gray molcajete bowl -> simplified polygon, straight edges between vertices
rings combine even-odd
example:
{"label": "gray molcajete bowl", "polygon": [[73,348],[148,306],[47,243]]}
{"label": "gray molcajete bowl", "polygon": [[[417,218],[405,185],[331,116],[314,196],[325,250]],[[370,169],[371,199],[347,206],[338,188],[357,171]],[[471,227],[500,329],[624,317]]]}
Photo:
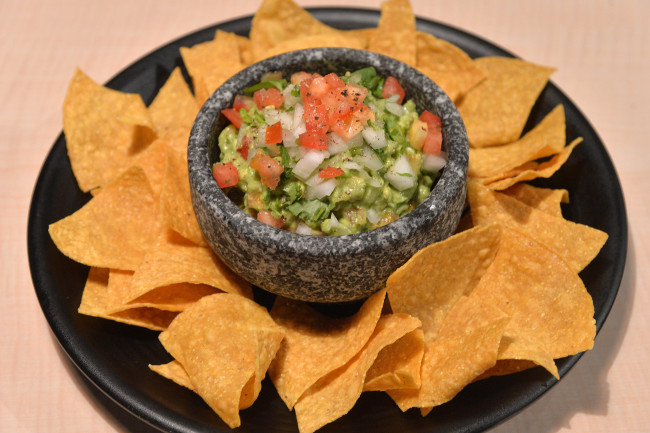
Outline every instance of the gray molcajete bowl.
{"label": "gray molcajete bowl", "polygon": [[[196,118],[189,140],[188,158],[191,195],[197,219],[207,241],[215,252],[229,267],[255,285],[274,294],[305,301],[331,303],[362,299],[383,288],[389,275],[423,247],[449,237],[456,228],[465,202],[468,159],[468,142],[463,122],[454,104],[438,86],[418,71],[399,61],[371,52],[339,48],[319,48],[292,52],[266,59],[243,70],[224,83],[207,101]],[[447,164],[427,199],[408,214],[380,228],[359,234],[340,236],[314,236],[292,233],[263,224],[239,209],[220,189],[213,177],[211,167],[219,159],[218,134],[228,123],[220,111],[231,106],[236,94],[259,81],[264,72],[283,71],[285,78],[298,71],[326,73],[352,71],[373,65],[381,76],[395,76],[406,91],[407,98],[414,99],[419,112],[426,109],[442,118],[443,148],[448,154]]]}

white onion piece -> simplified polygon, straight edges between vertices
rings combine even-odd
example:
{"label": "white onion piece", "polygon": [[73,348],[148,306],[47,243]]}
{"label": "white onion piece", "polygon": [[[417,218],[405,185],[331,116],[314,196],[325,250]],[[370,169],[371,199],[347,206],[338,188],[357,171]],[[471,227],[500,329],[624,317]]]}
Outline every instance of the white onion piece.
{"label": "white onion piece", "polygon": [[369,185],[373,187],[378,188],[382,186],[381,182],[377,178],[373,177],[371,177],[368,182]]}
{"label": "white onion piece", "polygon": [[279,115],[279,119],[281,123],[283,129],[285,129],[289,130],[293,128],[294,117],[292,113],[284,111],[281,111]]}
{"label": "white onion piece", "polygon": [[424,156],[422,168],[427,171],[434,172],[440,171],[446,164],[446,152],[442,152],[437,155],[429,155],[425,154]]}
{"label": "white onion piece", "polygon": [[334,177],[325,181],[314,186],[307,186],[305,194],[306,199],[320,199],[324,197],[329,196],[337,186],[337,181]]}
{"label": "white onion piece", "polygon": [[297,136],[290,130],[284,129],[283,127],[282,134],[283,145],[288,148],[291,147],[297,147],[298,145],[297,140]]}
{"label": "white onion piece", "polygon": [[343,140],[344,139],[334,132],[329,132],[327,136],[328,151],[333,155],[348,150],[348,143]]}
{"label": "white onion piece", "polygon": [[267,124],[268,125],[272,125],[280,121],[280,111],[274,108],[270,108],[266,107],[263,110],[263,115]]}
{"label": "white onion piece", "polygon": [[311,150],[306,152],[303,157],[299,160],[293,169],[293,173],[302,180],[306,180],[312,173],[324,160],[326,156],[324,152]]}
{"label": "white onion piece", "polygon": [[323,182],[325,180],[317,175],[319,174],[317,173],[316,173],[304,182],[308,186],[315,186]]}
{"label": "white onion piece", "polygon": [[386,101],[391,102],[395,102],[399,99],[399,95],[395,94],[391,96],[387,98],[386,97]]}
{"label": "white onion piece", "polygon": [[312,230],[309,226],[302,222],[300,222],[296,228],[296,233],[306,235],[310,235],[312,234]]}
{"label": "white onion piece", "polygon": [[384,128],[376,130],[370,126],[366,126],[363,130],[361,134],[367,143],[372,147],[376,149],[382,148],[387,145],[386,135],[383,129]]}
{"label": "white onion piece", "polygon": [[340,225],[338,220],[334,214],[335,213],[331,213],[330,218],[331,227],[333,228],[337,228]]}
{"label": "white onion piece", "polygon": [[379,157],[368,147],[364,146],[362,149],[362,154],[355,157],[354,156],[354,160],[370,170],[377,171],[383,168],[383,163]]}
{"label": "white onion piece", "polygon": [[[294,132],[297,136],[304,131],[297,133],[296,129],[302,124],[303,126],[304,124],[304,109],[302,104],[297,104],[294,109],[293,118],[293,126]],[[305,130],[306,132],[306,127]]]}
{"label": "white onion piece", "polygon": [[415,186],[416,182],[416,176],[408,159],[405,155],[401,155],[387,172],[385,176],[392,186],[401,191]]}
{"label": "white onion piece", "polygon": [[243,127],[239,129],[237,140],[237,143],[242,143],[246,128]]}
{"label": "white onion piece", "polygon": [[396,103],[396,102],[387,101],[385,107],[386,105],[386,110],[395,115],[399,117],[406,113],[406,109],[401,105]]}
{"label": "white onion piece", "polygon": [[354,170],[365,171],[362,166],[358,163],[354,161],[346,161],[341,164],[342,168],[350,170]]}
{"label": "white onion piece", "polygon": [[262,126],[257,129],[256,142],[256,147],[260,147],[265,145],[266,133],[266,126]]}
{"label": "white onion piece", "polygon": [[347,144],[349,148],[353,148],[362,146],[364,142],[363,138],[362,133],[359,133],[349,139],[347,143]]}
{"label": "white onion piece", "polygon": [[291,84],[284,89],[282,93],[284,98],[284,103],[285,107],[289,108],[294,106],[301,101],[301,97],[297,97],[292,95],[292,90],[293,90],[295,86]]}
{"label": "white onion piece", "polygon": [[380,219],[380,215],[373,209],[371,208],[367,210],[366,215],[366,216],[368,220],[371,224],[376,224]]}

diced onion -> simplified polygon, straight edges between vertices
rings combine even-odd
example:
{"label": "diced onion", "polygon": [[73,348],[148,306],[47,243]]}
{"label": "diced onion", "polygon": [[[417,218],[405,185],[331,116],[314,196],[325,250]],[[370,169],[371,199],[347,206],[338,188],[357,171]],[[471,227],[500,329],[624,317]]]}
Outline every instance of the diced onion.
{"label": "diced onion", "polygon": [[304,109],[302,104],[297,104],[294,109],[293,128],[293,132],[296,137],[305,132],[306,132],[306,126],[304,120]]}
{"label": "diced onion", "polygon": [[442,152],[437,155],[431,155],[425,154],[424,156],[422,168],[427,171],[434,172],[440,171],[446,164],[446,152]]}
{"label": "diced onion", "polygon": [[383,168],[383,163],[379,157],[368,147],[364,146],[362,149],[362,154],[355,157],[354,156],[354,160],[370,170],[377,171]]}
{"label": "diced onion", "polygon": [[359,133],[354,136],[348,140],[347,144],[349,148],[353,148],[362,146],[364,141],[363,142],[363,138],[362,133]]}
{"label": "diced onion", "polygon": [[293,128],[294,118],[293,114],[289,112],[283,111],[279,114],[279,119],[281,123],[283,129],[285,129],[289,130]]}
{"label": "diced onion", "polygon": [[301,101],[301,97],[297,97],[292,95],[292,92],[295,86],[291,84],[284,89],[282,93],[284,98],[284,103],[285,107],[292,107],[294,106]]}
{"label": "diced onion", "polygon": [[338,182],[334,177],[316,185],[312,186],[307,186],[305,194],[306,199],[320,199],[329,196],[333,191],[336,187]]}
{"label": "diced onion", "polygon": [[385,176],[392,186],[401,191],[415,186],[416,180],[416,176],[408,159],[405,155],[401,155],[387,172]]}
{"label": "diced onion", "polygon": [[341,164],[342,168],[350,170],[354,170],[365,171],[361,165],[356,162],[352,161],[346,161]]}
{"label": "diced onion", "polygon": [[332,228],[335,228],[339,226],[339,222],[334,213],[331,213],[330,218],[330,223]]}
{"label": "diced onion", "polygon": [[312,234],[312,230],[309,226],[302,222],[300,222],[296,228],[296,233],[306,235],[310,235]]}
{"label": "diced onion", "polygon": [[348,150],[348,143],[343,140],[344,139],[334,132],[327,133],[327,138],[328,150],[332,155]]}
{"label": "diced onion", "polygon": [[307,152],[297,163],[293,169],[293,173],[298,177],[303,180],[307,179],[318,166],[324,161],[326,153],[315,150],[311,150]]}
{"label": "diced onion", "polygon": [[380,215],[373,209],[371,208],[367,210],[366,215],[368,221],[372,224],[376,224],[380,219]]}
{"label": "diced onion", "polygon": [[386,135],[383,128],[377,130],[370,126],[366,126],[363,130],[361,134],[367,143],[373,148],[377,149],[385,147],[387,143],[386,139]]}
{"label": "diced onion", "polygon": [[396,103],[396,102],[387,101],[385,107],[386,105],[386,110],[395,115],[399,117],[406,113],[406,109],[401,105]]}
{"label": "diced onion", "polygon": [[373,187],[378,188],[382,186],[380,180],[372,176],[368,182],[369,185]]}
{"label": "diced onion", "polygon": [[295,135],[291,130],[283,129],[282,131],[282,135],[283,145],[288,148],[289,147],[294,147],[298,146],[297,139]]}
{"label": "diced onion", "polygon": [[256,147],[260,147],[265,145],[266,135],[266,126],[262,126],[257,129],[256,142]]}
{"label": "diced onion", "polygon": [[272,125],[280,121],[280,111],[274,108],[270,108],[266,107],[263,110],[263,114],[267,125]]}

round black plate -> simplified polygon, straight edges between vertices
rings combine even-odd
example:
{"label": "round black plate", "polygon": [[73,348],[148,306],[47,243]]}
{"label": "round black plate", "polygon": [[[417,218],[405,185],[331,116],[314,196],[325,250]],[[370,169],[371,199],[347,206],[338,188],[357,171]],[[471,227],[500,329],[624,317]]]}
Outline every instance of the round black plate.
{"label": "round black plate", "polygon": [[[147,365],[167,362],[171,359],[158,342],[156,332],[81,315],[77,311],[88,268],[72,261],[59,252],[48,235],[48,225],[74,212],[91,198],[79,191],[67,158],[64,136],[60,134],[42,167],[33,195],[28,224],[29,261],[35,290],[47,320],[65,352],[88,379],[119,405],[142,420],[164,431],[177,432],[226,432],[230,430],[198,396],[149,371]],[[598,256],[580,275],[594,300],[597,329],[601,327],[615,299],[622,276],[627,248],[627,227],[625,207],[621,189],[614,167],[601,141],[589,123],[572,102],[555,85],[549,84],[531,113],[529,124],[535,124],[558,103],[564,104],[567,121],[567,139],[584,138],[563,168],[550,179],[540,185],[569,189],[571,202],[564,210],[567,219],[606,231],[611,237]],[[320,430],[324,432],[475,432],[490,428],[528,405],[555,384],[556,380],[539,367],[513,375],[488,379],[469,386],[450,402],[436,408],[424,419],[416,409],[403,414],[384,393],[364,393],[350,413]],[[179,48],[212,39],[217,28],[244,35],[250,30],[251,17],[245,17],[201,30],[181,38],[149,54],[120,73],[107,84],[111,88],[140,94],[149,104],[174,67],[182,65]],[[241,412],[242,422],[239,432],[295,432],[297,428],[294,414],[288,411],[276,393],[271,382],[266,378],[260,397],[250,409]],[[493,55],[512,56],[507,52],[475,36],[435,22],[417,19],[418,28],[458,45],[473,57]],[[316,18],[338,28],[349,29],[376,26],[380,12],[371,10],[322,8],[310,10]],[[564,375],[580,359],[578,355],[557,361],[560,374]]]}

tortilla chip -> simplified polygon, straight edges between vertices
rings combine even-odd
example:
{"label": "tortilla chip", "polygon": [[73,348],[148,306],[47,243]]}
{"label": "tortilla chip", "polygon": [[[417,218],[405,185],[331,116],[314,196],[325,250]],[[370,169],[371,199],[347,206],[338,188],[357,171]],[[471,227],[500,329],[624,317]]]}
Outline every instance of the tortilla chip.
{"label": "tortilla chip", "polygon": [[400,338],[420,326],[420,321],[408,315],[395,314],[380,317],[374,331],[361,351],[343,366],[331,372],[319,380],[304,393],[295,406],[295,410],[300,433],[310,433],[348,413],[361,395],[366,374],[380,351]]}
{"label": "tortilla chip", "polygon": [[[240,401],[244,400],[247,407],[256,398],[261,386],[247,386],[250,381],[261,383],[264,374],[259,367],[268,366],[270,353],[274,354],[280,344],[283,334],[282,330],[274,324],[266,309],[243,297],[224,293],[205,297],[179,315],[159,337],[164,347],[182,366],[187,373],[193,388],[220,417],[233,429],[241,424],[239,415]],[[246,388],[258,391],[255,395],[247,395],[243,392]]]}
{"label": "tortilla chip", "polygon": [[309,35],[281,42],[264,53],[262,57],[257,60],[296,50],[324,47],[339,47],[355,49],[363,49],[365,44],[364,40],[349,36],[339,31],[339,33],[332,33]]}
{"label": "tortilla chip", "polygon": [[469,142],[472,147],[482,147],[498,145],[513,142],[520,137],[534,103],[546,85],[554,69],[549,67],[539,66],[519,59],[500,57],[484,57],[475,60],[475,65],[486,75],[486,79],[472,89],[459,101],[458,108],[467,130]]}
{"label": "tortilla chip", "polygon": [[301,37],[318,34],[335,33],[339,31],[324,24],[316,19],[310,14],[291,0],[264,0],[255,14],[252,20],[250,32],[250,40],[254,59],[264,58],[267,51],[281,43],[296,38],[297,35]]}
{"label": "tortilla chip", "polygon": [[393,312],[409,314],[421,320],[425,342],[432,340],[437,336],[445,316],[461,297],[470,293],[493,260],[500,241],[500,228],[496,225],[471,228],[445,240],[431,245],[418,252],[401,267],[396,270],[388,279],[386,284],[388,296]]}
{"label": "tortilla chip", "polygon": [[496,364],[499,345],[509,318],[497,308],[482,304],[475,299],[464,296],[460,298],[445,318],[437,338],[425,343],[425,349],[422,363],[421,378],[422,383],[420,389],[404,389],[387,391],[403,412],[413,407],[429,408],[437,406],[450,400],[467,385],[488,369]]}
{"label": "tortilla chip", "polygon": [[476,66],[473,61],[463,50],[448,42],[425,32],[417,31],[417,56],[416,67],[438,85],[452,100],[456,101],[485,78],[485,74]]}
{"label": "tortilla chip", "polygon": [[194,388],[187,373],[179,362],[174,360],[166,364],[158,365],[149,365],[149,368],[153,371],[170,380],[171,380],[177,384],[187,388],[194,391]]}
{"label": "tortilla chip", "polygon": [[499,361],[505,360],[520,361],[520,363],[516,364],[518,369],[522,368],[524,362],[530,362],[543,367],[557,379],[559,380],[559,372],[551,354],[530,334],[528,329],[523,329],[520,325],[511,323],[507,326],[501,341],[497,357]]}
{"label": "tortilla chip", "polygon": [[125,303],[142,302],[152,298],[152,290],[180,284],[191,283],[190,286],[196,286],[195,292],[199,297],[216,292],[214,289],[202,289],[202,286],[208,286],[226,292],[240,295],[252,299],[252,288],[250,284],[232,271],[216,257],[210,248],[196,245],[191,243],[172,232],[168,231],[160,236],[158,242],[146,255],[133,276],[128,293],[125,299]]}
{"label": "tortilla chip", "polygon": [[163,223],[178,233],[182,236],[198,245],[207,245],[195,215],[191,199],[187,161],[187,154],[170,147],[167,153],[167,167],[160,196],[160,204]]}
{"label": "tortilla chip", "polygon": [[574,271],[579,272],[594,259],[606,241],[608,235],[602,231],[566,220],[535,209],[515,199],[504,194],[492,191],[479,183],[470,181],[468,185],[468,198],[474,223],[478,225],[497,223],[514,229],[541,243],[562,257]]}
{"label": "tortilla chip", "polygon": [[114,181],[102,188],[102,192],[92,199],[78,211],[50,225],[49,232],[52,239],[61,252],[77,262],[96,267],[135,270],[154,241],[158,231],[158,209],[154,200],[153,193],[143,169],[138,166],[132,166]]}
{"label": "tortilla chip", "polygon": [[176,67],[172,72],[165,83],[159,91],[154,100],[148,108],[156,132],[159,137],[170,136],[180,137],[182,141],[186,143],[189,137],[189,133],[197,114],[199,110],[199,106],[196,101],[182,75],[180,68]]}
{"label": "tortilla chip", "polygon": [[269,370],[269,374],[280,396],[290,410],[306,390],[322,377],[342,366],[358,353],[370,337],[379,318],[384,303],[385,289],[367,299],[360,310],[352,316],[342,319],[325,316],[315,311],[305,303],[278,297],[271,311],[271,317],[285,330],[286,336]]}
{"label": "tortilla chip", "polygon": [[81,190],[85,192],[108,183],[121,171],[129,166],[133,157],[143,150],[155,137],[153,125],[140,95],[123,93],[97,84],[81,71],[77,69],[69,85],[63,107],[63,121],[68,153],[72,169]]}
{"label": "tortilla chip", "polygon": [[567,146],[559,153],[547,161],[539,163],[534,162],[525,164],[504,174],[497,179],[486,179],[482,181],[491,189],[496,190],[503,190],[519,182],[531,180],[538,178],[550,178],[566,161],[575,147],[582,142],[582,138],[577,138]]}
{"label": "tortilla chip", "polygon": [[[505,230],[502,243],[492,265],[485,274],[471,295],[482,302],[495,306],[511,317],[506,334],[514,336],[509,343],[513,347],[502,350],[511,354],[500,357],[504,359],[522,359],[536,360],[518,356],[516,338],[533,342],[552,358],[560,358],[578,353],[592,348],[595,335],[594,309],[592,299],[576,272],[558,255],[532,239],[514,230]],[[527,347],[526,351],[530,351],[530,342]]]}
{"label": "tortilla chip", "polygon": [[535,187],[524,183],[519,183],[501,192],[520,201],[529,206],[557,217],[562,217],[561,203],[569,203],[569,198],[568,191],[564,189],[555,189]]}
{"label": "tortilla chip", "polygon": [[508,144],[483,148],[469,148],[469,160],[468,173],[470,177],[479,178],[488,178],[500,175],[518,167],[525,163],[559,153],[564,149],[566,142],[565,137],[566,133],[564,109],[562,105],[558,105],[537,125],[520,139]]}
{"label": "tortilla chip", "polygon": [[394,343],[382,349],[366,375],[363,391],[385,391],[390,389],[419,388],[421,384],[420,377],[420,372],[424,348],[424,335],[422,329],[417,329],[405,335]]}
{"label": "tortilla chip", "polygon": [[192,79],[196,101],[200,107],[219,86],[229,78],[244,68],[239,51],[240,42],[239,36],[232,33],[217,30],[214,40],[201,43],[190,48],[181,46],[180,51],[184,63]]}
{"label": "tortilla chip", "polygon": [[416,55],[417,49],[416,36],[416,21],[410,4],[408,0],[386,0],[381,5],[381,14],[376,31],[371,36],[369,40],[368,50],[376,52],[394,58],[412,66],[416,66]]}
{"label": "tortilla chip", "polygon": [[114,303],[108,294],[109,269],[91,267],[89,273],[86,284],[83,291],[82,298],[78,311],[80,314],[107,319],[131,325],[161,331],[167,328],[178,313],[166,311],[153,308],[132,308],[116,313],[111,313],[110,310],[114,308]]}

